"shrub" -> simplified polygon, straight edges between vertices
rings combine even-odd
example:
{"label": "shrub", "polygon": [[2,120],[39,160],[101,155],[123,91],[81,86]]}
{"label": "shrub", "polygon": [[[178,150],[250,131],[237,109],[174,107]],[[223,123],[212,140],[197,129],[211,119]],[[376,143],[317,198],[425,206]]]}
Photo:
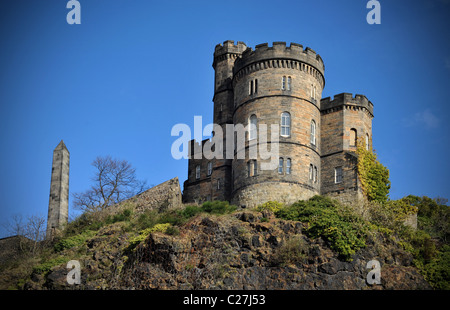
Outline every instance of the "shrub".
{"label": "shrub", "polygon": [[201,207],[193,205],[188,205],[181,211],[180,211],[183,217],[188,218],[192,217],[203,211],[202,210]]}
{"label": "shrub", "polygon": [[80,234],[66,238],[63,239],[58,242],[54,245],[54,250],[57,252],[63,251],[63,250],[71,248],[82,245],[87,239],[95,235],[95,232],[93,231],[88,230]]}
{"label": "shrub", "polygon": [[301,261],[307,256],[309,251],[307,242],[302,235],[295,235],[290,238],[284,243],[279,247],[274,255],[275,263],[279,265],[283,265],[294,264]]}
{"label": "shrub", "polygon": [[351,256],[359,249],[365,246],[365,241],[369,229],[365,222],[350,209],[341,205],[327,197],[315,196],[307,201],[299,201],[276,212],[276,216],[285,219],[304,222],[308,224],[306,231],[307,236],[314,238],[321,237],[329,243],[331,248],[335,250],[346,259],[351,261]]}
{"label": "shrub", "polygon": [[238,208],[237,207],[233,205],[228,205],[230,204],[226,201],[208,201],[204,203],[203,203],[201,207],[201,210],[208,213],[215,214],[223,214],[230,213],[236,210]]}
{"label": "shrub", "polygon": [[269,201],[265,203],[256,207],[256,210],[260,212],[265,211],[263,210],[268,210],[274,213],[278,212],[280,210],[284,207],[284,204],[280,203],[276,201]]}
{"label": "shrub", "polygon": [[106,224],[112,224],[118,222],[128,221],[131,219],[132,211],[131,209],[124,209],[122,212],[114,215],[109,216],[106,220]]}
{"label": "shrub", "polygon": [[443,290],[450,290],[450,245],[444,245],[441,250],[436,257],[428,264],[422,266],[421,270],[424,275],[425,279],[436,289]]}
{"label": "shrub", "polygon": [[44,274],[48,273],[51,269],[52,268],[59,265],[67,263],[69,260],[69,258],[65,257],[56,257],[58,258],[51,259],[44,262],[34,267],[33,268],[33,273],[40,274]]}

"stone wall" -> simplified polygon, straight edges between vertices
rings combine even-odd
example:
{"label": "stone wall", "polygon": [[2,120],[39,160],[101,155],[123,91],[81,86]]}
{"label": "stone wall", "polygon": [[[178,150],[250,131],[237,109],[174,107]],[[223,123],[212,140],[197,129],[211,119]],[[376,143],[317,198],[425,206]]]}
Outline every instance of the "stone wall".
{"label": "stone wall", "polygon": [[153,187],[142,193],[132,198],[136,203],[136,213],[142,212],[146,210],[153,210],[164,211],[170,208],[178,208],[182,206],[182,196],[179,183],[178,176],[165,182]]}

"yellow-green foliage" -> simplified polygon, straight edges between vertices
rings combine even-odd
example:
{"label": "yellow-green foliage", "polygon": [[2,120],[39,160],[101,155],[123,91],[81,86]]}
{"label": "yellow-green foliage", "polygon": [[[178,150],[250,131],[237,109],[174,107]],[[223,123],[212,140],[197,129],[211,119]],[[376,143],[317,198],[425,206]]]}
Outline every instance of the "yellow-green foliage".
{"label": "yellow-green foliage", "polygon": [[274,213],[279,211],[280,210],[284,207],[284,204],[281,203],[276,201],[269,201],[265,203],[256,207],[256,210],[262,212],[260,211],[268,210]]}
{"label": "yellow-green foliage", "polygon": [[379,162],[371,146],[367,150],[364,142],[360,139],[357,144],[358,164],[357,162],[358,175],[364,192],[369,201],[378,201],[383,202],[387,201],[391,184],[389,180],[389,170]]}
{"label": "yellow-green foliage", "polygon": [[159,232],[166,233],[168,229],[172,226],[170,223],[166,223],[162,224],[157,224],[152,227],[140,231],[138,235],[130,240],[130,243],[128,247],[128,250],[134,249],[137,245],[144,241],[148,236],[149,235],[154,232]]}
{"label": "yellow-green foliage", "polygon": [[87,230],[77,235],[62,239],[54,245],[54,250],[57,252],[74,247],[82,245],[87,239],[95,235],[94,231]]}
{"label": "yellow-green foliage", "polygon": [[33,268],[33,272],[38,274],[47,273],[54,267],[59,265],[67,263],[70,259],[66,257],[61,256],[56,258],[48,260],[38,265]]}

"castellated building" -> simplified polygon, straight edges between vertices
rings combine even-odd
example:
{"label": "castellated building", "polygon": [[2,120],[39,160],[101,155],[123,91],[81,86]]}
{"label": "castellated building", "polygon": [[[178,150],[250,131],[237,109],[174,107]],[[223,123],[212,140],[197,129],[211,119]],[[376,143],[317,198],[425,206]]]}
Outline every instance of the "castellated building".
{"label": "castellated building", "polygon": [[[195,202],[200,203],[210,200],[225,200],[242,207],[253,207],[271,200],[290,204],[319,194],[326,195],[348,202],[363,199],[362,188],[357,176],[356,139],[362,139],[368,148],[372,137],[373,104],[363,95],[353,95],[349,93],[338,94],[333,97],[322,98],[325,81],[323,60],[313,49],[295,43],[275,42],[270,47],[267,43],[259,44],[253,49],[240,42],[227,41],[215,47],[213,65],[215,72],[213,122],[221,126],[223,133],[223,158],[207,159],[203,153],[197,154],[208,141],[190,141],[188,168],[188,179],[184,182],[183,203]],[[251,157],[250,149],[264,142],[270,151],[271,124],[279,124],[277,164],[273,169],[261,169],[262,165],[270,160],[259,155]],[[239,150],[236,141],[232,144],[226,141],[226,124],[246,126],[244,146]],[[268,142],[260,140],[257,132],[262,124],[268,125]],[[231,158],[224,155],[231,144],[233,149]],[[241,151],[245,158],[236,156]]]}

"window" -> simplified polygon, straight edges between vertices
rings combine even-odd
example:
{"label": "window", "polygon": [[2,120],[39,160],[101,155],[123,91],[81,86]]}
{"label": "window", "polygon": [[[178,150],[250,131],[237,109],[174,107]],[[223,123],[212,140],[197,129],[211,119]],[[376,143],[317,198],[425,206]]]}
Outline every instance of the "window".
{"label": "window", "polygon": [[336,167],[335,170],[335,183],[339,183],[342,182],[343,176],[343,174],[342,167]]}
{"label": "window", "polygon": [[313,178],[313,166],[314,165],[310,164],[309,169],[309,178],[312,182]]}
{"label": "window", "polygon": [[316,166],[314,166],[314,183],[317,183],[318,179],[318,171]]}
{"label": "window", "polygon": [[257,162],[256,160],[252,160],[247,162],[247,175],[248,177],[252,176],[256,176],[257,174]]}
{"label": "window", "polygon": [[251,80],[249,83],[249,95],[255,94],[257,93],[258,85],[258,81],[256,78],[255,80]]}
{"label": "window", "polygon": [[220,187],[220,179],[218,179],[217,182],[217,188],[219,191]]}
{"label": "window", "polygon": [[369,150],[369,136],[367,133],[365,137],[365,142],[366,150]]}
{"label": "window", "polygon": [[212,162],[208,162],[207,169],[207,174],[209,177],[212,173]]}
{"label": "window", "polygon": [[290,132],[291,120],[290,114],[287,112],[283,112],[281,115],[281,136],[288,137],[290,136]]}
{"label": "window", "polygon": [[280,157],[279,160],[278,173],[280,174],[284,173],[283,172],[284,161],[283,158]]}
{"label": "window", "polygon": [[312,145],[316,145],[316,124],[314,120],[312,120],[311,123],[310,137],[310,141]]}
{"label": "window", "polygon": [[291,174],[291,160],[289,157],[286,161],[286,174]]}
{"label": "window", "polygon": [[197,165],[196,168],[196,179],[200,179],[200,165]]}
{"label": "window", "polygon": [[249,130],[249,140],[252,140],[256,138],[257,132],[257,118],[255,114],[251,115],[249,123],[250,127]]}
{"label": "window", "polygon": [[349,146],[353,147],[356,146],[357,140],[357,133],[356,129],[352,128],[350,131],[350,137]]}
{"label": "window", "polygon": [[282,77],[282,82],[281,89],[284,90],[291,90],[291,80],[292,80],[290,76],[287,77],[285,76]]}

